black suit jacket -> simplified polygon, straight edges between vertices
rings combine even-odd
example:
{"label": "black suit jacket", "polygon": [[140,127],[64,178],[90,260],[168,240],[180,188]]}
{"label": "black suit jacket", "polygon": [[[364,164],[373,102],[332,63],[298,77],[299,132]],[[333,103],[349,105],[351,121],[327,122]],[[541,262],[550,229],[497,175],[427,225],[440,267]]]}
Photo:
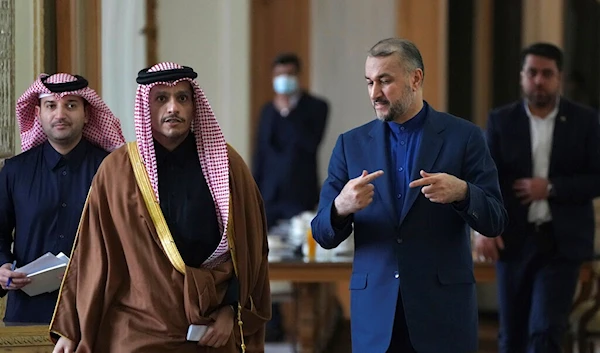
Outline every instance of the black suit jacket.
{"label": "black suit jacket", "polygon": [[264,105],[261,113],[252,171],[264,200],[268,226],[273,225],[277,220],[290,218],[304,211],[316,209],[318,201],[320,186],[317,170],[318,166],[317,159],[318,148],[322,140],[328,117],[328,102],[303,92],[296,106],[286,117],[282,117],[271,102]]}
{"label": "black suit jacket", "polygon": [[[554,129],[548,178],[555,188],[555,195],[549,199],[555,238],[559,254],[567,258],[578,260],[589,259],[593,253],[594,221],[593,198],[600,196],[600,126],[598,118],[592,110],[563,98],[560,101]],[[523,100],[510,104],[490,112],[487,127],[487,140],[493,158],[497,166],[502,194],[509,217],[509,224],[503,234],[505,249],[501,255],[505,259],[510,257],[522,244],[529,231],[527,218],[529,205],[522,205],[513,190],[512,186],[516,179],[532,177],[532,157],[529,119],[525,111]]]}

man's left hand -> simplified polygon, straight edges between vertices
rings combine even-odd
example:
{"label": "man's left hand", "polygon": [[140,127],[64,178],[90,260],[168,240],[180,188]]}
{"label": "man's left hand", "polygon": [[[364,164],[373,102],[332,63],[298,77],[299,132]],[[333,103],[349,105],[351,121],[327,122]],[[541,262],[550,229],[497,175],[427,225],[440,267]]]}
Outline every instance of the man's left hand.
{"label": "man's left hand", "polygon": [[199,342],[200,345],[213,347],[214,348],[218,348],[223,346],[227,343],[231,336],[234,324],[234,312],[232,306],[225,306],[218,310],[215,322],[209,326],[207,330]]}
{"label": "man's left hand", "polygon": [[548,180],[543,178],[535,177],[537,178],[527,178],[517,179],[513,185],[513,188],[517,197],[520,199],[522,204],[528,204],[533,201],[547,199],[548,197]]}
{"label": "man's left hand", "polygon": [[420,174],[423,178],[412,181],[408,186],[412,188],[422,186],[421,192],[423,193],[426,198],[435,203],[447,204],[464,200],[466,196],[468,187],[466,182],[452,175],[445,173],[429,173],[422,170],[421,169]]}

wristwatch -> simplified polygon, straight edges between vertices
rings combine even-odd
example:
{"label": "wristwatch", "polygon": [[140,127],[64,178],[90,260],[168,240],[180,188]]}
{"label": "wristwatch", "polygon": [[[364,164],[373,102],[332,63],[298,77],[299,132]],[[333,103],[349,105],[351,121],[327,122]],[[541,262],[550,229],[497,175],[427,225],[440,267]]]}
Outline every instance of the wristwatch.
{"label": "wristwatch", "polygon": [[556,193],[554,187],[552,183],[548,183],[547,187],[548,197],[549,198],[555,197],[556,195]]}

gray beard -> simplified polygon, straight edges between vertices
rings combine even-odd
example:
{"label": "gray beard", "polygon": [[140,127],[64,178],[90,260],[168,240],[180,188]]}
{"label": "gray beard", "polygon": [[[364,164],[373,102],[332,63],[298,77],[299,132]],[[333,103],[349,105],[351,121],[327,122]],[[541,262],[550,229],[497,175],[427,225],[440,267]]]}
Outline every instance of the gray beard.
{"label": "gray beard", "polygon": [[391,104],[388,114],[381,116],[376,116],[380,120],[386,122],[396,121],[396,119],[406,114],[409,108],[412,104],[414,100],[414,96],[410,94],[404,99],[398,100]]}

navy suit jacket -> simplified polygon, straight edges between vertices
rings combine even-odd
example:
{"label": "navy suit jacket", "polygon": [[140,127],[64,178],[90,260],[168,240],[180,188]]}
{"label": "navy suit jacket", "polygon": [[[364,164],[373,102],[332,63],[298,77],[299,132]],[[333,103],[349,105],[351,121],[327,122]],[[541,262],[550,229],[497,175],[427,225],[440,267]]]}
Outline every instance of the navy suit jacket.
{"label": "navy suit jacket", "polygon": [[334,228],[331,222],[332,204],[346,183],[351,179],[359,176],[365,168],[369,173],[382,169],[386,174],[373,181],[375,192],[374,200],[369,206],[353,215],[355,249],[352,276],[350,281],[352,342],[354,352],[385,352],[390,344],[398,294],[401,290],[409,333],[413,346],[419,352],[474,353],[477,349],[478,316],[469,226],[489,236],[495,236],[501,233],[507,220],[500,193],[496,168],[487,148],[482,131],[472,123],[430,108],[423,127],[422,139],[410,180],[420,179],[419,170],[448,173],[466,181],[468,185],[469,201],[464,209],[458,209],[455,205],[434,203],[425,198],[419,188],[409,189],[404,208],[408,210],[402,219],[396,213],[391,175],[394,171],[390,159],[385,123],[375,120],[341,135],[338,139],[332,154],[327,178],[322,188],[318,213],[311,223],[314,239],[324,248],[334,248],[350,235],[352,226],[341,229]]}
{"label": "navy suit jacket", "polygon": [[328,116],[328,104],[323,100],[303,92],[297,104],[287,117],[282,117],[271,102],[265,105],[262,110],[257,135],[257,141],[252,170],[256,182],[261,192],[264,201],[268,224],[273,225],[277,220],[290,218],[306,210],[313,210],[317,207],[320,187],[317,174],[317,154],[324,132]]}
{"label": "navy suit jacket", "polygon": [[[561,98],[554,130],[548,178],[554,187],[556,196],[549,200],[556,242],[559,254],[572,260],[587,260],[593,255],[594,215],[592,199],[600,195],[600,127],[597,116],[593,110]],[[514,193],[512,186],[516,179],[532,177],[532,159],[530,122],[525,110],[523,101],[519,101],[490,112],[487,127],[487,140],[493,158],[497,165],[502,193],[510,221],[503,235],[505,250],[500,254],[504,260],[516,255],[529,231],[527,218],[529,205],[523,205]]]}

